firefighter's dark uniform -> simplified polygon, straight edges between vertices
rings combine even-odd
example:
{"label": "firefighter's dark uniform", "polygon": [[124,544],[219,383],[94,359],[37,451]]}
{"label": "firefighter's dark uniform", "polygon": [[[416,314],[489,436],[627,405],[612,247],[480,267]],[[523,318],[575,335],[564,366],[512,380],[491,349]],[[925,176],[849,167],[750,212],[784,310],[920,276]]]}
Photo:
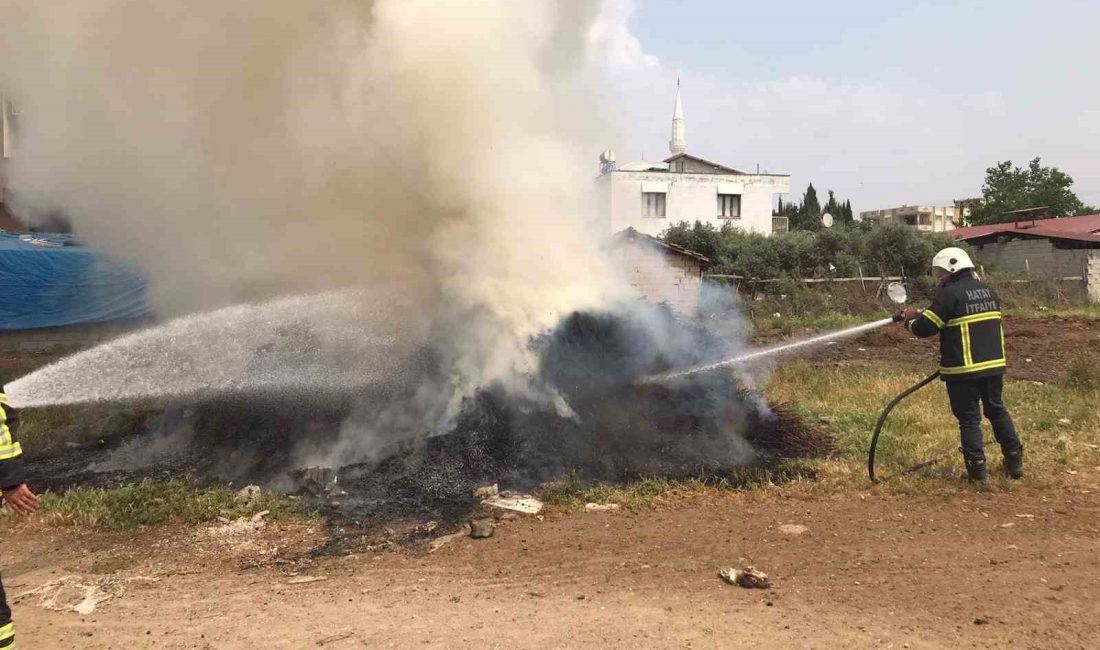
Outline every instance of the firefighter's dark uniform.
{"label": "firefighter's dark uniform", "polygon": [[[0,490],[6,491],[16,489],[25,483],[25,473],[20,442],[14,441],[13,436],[18,427],[19,421],[18,412],[8,404],[3,386],[0,386]],[[3,587],[0,581],[0,650],[12,650],[15,646],[14,630],[10,610]]]}
{"label": "firefighter's dark uniform", "polygon": [[993,289],[976,278],[971,269],[964,269],[945,277],[931,306],[906,323],[906,327],[918,337],[940,336],[941,360],[941,378],[945,381],[953,413],[959,422],[963,455],[971,478],[985,478],[985,460],[981,429],[982,406],[1004,455],[1006,468],[1012,475],[1022,474],[1022,445],[1002,398],[1003,378],[1006,367],[1006,359],[1001,314],[1001,301]]}

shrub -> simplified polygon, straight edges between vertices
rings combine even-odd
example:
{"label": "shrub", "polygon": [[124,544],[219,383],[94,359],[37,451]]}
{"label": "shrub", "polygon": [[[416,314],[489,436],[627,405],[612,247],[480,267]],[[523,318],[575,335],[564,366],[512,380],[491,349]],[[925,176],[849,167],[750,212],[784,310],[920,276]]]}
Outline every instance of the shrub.
{"label": "shrub", "polygon": [[912,228],[896,224],[867,228],[857,224],[849,226],[842,225],[819,232],[797,231],[768,237],[742,231],[728,224],[717,230],[710,224],[679,222],[660,235],[666,241],[707,255],[714,263],[712,273],[737,275],[752,279],[835,277],[854,277],[861,272],[868,276],[901,276],[909,278],[927,277],[930,260],[935,252],[953,243],[945,235],[924,233]]}

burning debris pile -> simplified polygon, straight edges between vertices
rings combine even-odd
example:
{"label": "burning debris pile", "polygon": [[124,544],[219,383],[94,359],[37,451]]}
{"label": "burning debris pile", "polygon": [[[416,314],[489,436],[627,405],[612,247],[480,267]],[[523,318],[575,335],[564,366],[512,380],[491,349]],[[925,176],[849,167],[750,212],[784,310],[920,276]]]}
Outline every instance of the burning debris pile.
{"label": "burning debris pile", "polygon": [[779,458],[822,456],[832,451],[828,436],[805,425],[791,410],[769,407],[760,394],[740,387],[728,372],[702,373],[665,384],[638,381],[651,374],[712,359],[726,351],[707,331],[676,320],[667,310],[636,311],[638,318],[609,313],[575,313],[535,343],[540,353],[541,379],[560,394],[563,402],[556,409],[537,399],[519,398],[498,387],[487,388],[467,400],[450,433],[409,443],[380,463],[346,468],[340,479],[356,521],[364,525],[389,519],[456,520],[477,506],[476,487],[496,483],[518,489],[530,489],[574,471],[589,480],[620,481],[643,476],[724,478],[740,467],[773,465]]}
{"label": "burning debris pile", "polygon": [[[658,307],[633,306],[624,312],[574,313],[533,342],[540,373],[531,380],[541,389],[520,394],[501,385],[489,386],[466,398],[447,433],[375,442],[368,460],[351,458],[334,472],[302,467],[300,449],[332,443],[343,422],[364,403],[382,403],[389,396],[344,393],[294,398],[281,394],[224,397],[185,407],[176,407],[160,417],[162,433],[104,446],[105,459],[95,462],[109,482],[190,472],[203,482],[256,483],[279,489],[301,490],[337,520],[369,530],[396,521],[458,522],[477,507],[476,487],[497,483],[509,489],[529,490],[572,472],[592,481],[621,481],[642,476],[728,478],[737,468],[772,465],[781,457],[825,456],[831,450],[828,436],[803,424],[791,410],[769,407],[761,395],[741,386],[728,370],[694,374],[663,383],[642,380],[657,373],[713,360],[728,352],[721,338]],[[81,485],[96,485],[95,476],[87,471],[87,450],[81,451],[79,471],[71,476]],[[305,482],[323,475],[323,490],[308,490]],[[59,489],[58,463],[43,463],[54,472],[50,486]]]}

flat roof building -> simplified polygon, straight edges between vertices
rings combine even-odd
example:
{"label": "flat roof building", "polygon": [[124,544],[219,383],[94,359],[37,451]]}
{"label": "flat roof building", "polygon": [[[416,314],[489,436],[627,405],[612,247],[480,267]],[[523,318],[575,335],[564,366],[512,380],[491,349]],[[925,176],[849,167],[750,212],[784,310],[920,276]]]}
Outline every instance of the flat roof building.
{"label": "flat roof building", "polygon": [[966,218],[969,214],[969,208],[957,206],[914,206],[904,205],[900,207],[860,212],[860,220],[875,225],[882,225],[890,223],[898,223],[929,232],[947,232],[963,226]]}
{"label": "flat roof building", "polygon": [[670,226],[683,221],[709,223],[719,228],[727,224],[766,235],[787,230],[785,217],[773,217],[774,197],[790,193],[790,176],[786,174],[749,173],[687,153],[686,128],[679,86],[675,102],[669,151],[673,155],[659,162],[638,160],[618,166],[611,151],[601,155],[601,173],[597,180],[606,214],[608,233],[617,233],[629,228],[648,235],[658,235]]}

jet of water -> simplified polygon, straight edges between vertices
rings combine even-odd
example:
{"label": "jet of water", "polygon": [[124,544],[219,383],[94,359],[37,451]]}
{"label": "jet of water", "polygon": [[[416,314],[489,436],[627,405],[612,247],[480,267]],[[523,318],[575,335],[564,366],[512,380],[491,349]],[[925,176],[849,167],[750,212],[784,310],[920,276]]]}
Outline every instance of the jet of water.
{"label": "jet of water", "polygon": [[805,348],[816,346],[829,341],[857,335],[889,324],[895,321],[891,318],[886,318],[877,321],[813,337],[799,341],[742,354],[731,358],[682,370],[654,375],[643,379],[643,383],[660,383],[695,374],[709,371],[724,367],[736,365],[763,358]]}
{"label": "jet of water", "polygon": [[60,360],[7,385],[7,394],[13,406],[28,407],[149,398],[196,396],[231,393],[286,391],[299,396],[304,392],[348,390],[367,385],[392,384],[409,379],[416,364],[424,362],[421,341],[402,315],[400,298],[377,291],[343,290],[308,296],[289,297],[262,304],[245,304],[173,320],[157,327],[132,333]]}

